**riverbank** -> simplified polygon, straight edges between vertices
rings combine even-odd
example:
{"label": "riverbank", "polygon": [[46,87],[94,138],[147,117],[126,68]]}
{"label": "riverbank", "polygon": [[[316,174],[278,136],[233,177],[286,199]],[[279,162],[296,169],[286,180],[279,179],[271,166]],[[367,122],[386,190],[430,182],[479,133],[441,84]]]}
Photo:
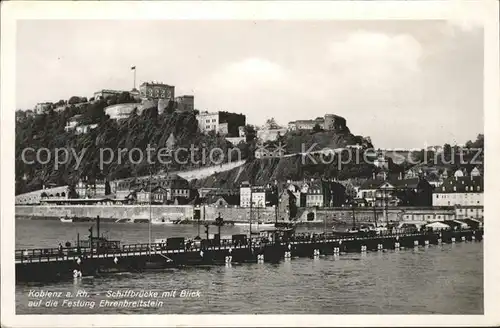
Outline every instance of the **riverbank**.
{"label": "riverbank", "polygon": [[[74,217],[95,219],[98,215],[103,221],[129,220],[146,221],[151,217],[157,219],[196,221],[197,215],[201,220],[211,221],[220,215],[224,220],[238,222],[248,222],[251,214],[253,220],[258,220],[262,222],[274,222],[276,218],[275,208],[260,208],[257,214],[255,210],[251,213],[249,208],[235,207],[197,206],[189,205],[87,205],[40,206],[15,206],[16,217],[50,219],[58,219],[62,217]],[[476,218],[482,221],[482,207],[474,211],[466,211],[462,208],[444,207],[392,207],[387,209],[386,216],[382,209],[375,209],[369,207],[355,209],[356,222],[373,222],[376,216],[378,222],[389,221],[396,222],[405,221],[422,222],[451,220],[464,218],[466,213],[469,218]],[[300,208],[297,217],[298,222],[320,222],[328,225],[340,222],[352,222],[352,209],[346,208]],[[278,216],[279,221],[286,219]]]}

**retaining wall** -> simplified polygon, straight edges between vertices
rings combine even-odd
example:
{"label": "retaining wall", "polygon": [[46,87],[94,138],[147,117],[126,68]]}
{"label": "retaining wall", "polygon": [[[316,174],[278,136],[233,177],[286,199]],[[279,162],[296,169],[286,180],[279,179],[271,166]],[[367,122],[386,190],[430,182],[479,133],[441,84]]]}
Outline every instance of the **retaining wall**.
{"label": "retaining wall", "polygon": [[[41,205],[37,206],[16,206],[16,216],[51,217],[73,216],[82,217],[95,217],[99,215],[101,218],[116,219],[149,219],[150,205],[87,205],[47,206]],[[451,220],[456,218],[454,209],[430,208],[389,208],[387,212],[387,221],[413,221],[417,222]],[[343,208],[305,208],[298,211],[298,221],[306,221],[312,212],[314,221],[321,222],[334,223],[339,220],[352,222],[352,210]],[[199,206],[195,209],[200,211],[200,220],[214,220],[219,214],[226,220],[242,221],[248,222],[250,214],[250,208],[231,207]],[[167,217],[171,219],[193,219],[195,207],[191,205],[151,205],[151,216],[154,218]],[[254,220],[269,221],[275,221],[275,210],[271,208],[252,208],[252,216]],[[357,208],[355,213],[357,222],[374,222],[374,210],[370,208],[364,209]],[[386,220],[383,210],[376,210],[377,221],[382,223]],[[279,220],[286,219],[279,216]]]}

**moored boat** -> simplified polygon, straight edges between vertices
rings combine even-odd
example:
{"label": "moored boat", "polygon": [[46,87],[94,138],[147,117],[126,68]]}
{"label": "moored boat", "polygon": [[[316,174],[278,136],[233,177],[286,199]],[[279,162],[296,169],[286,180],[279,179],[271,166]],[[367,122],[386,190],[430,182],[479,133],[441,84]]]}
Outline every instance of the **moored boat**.
{"label": "moored boat", "polygon": [[73,222],[73,219],[71,218],[65,217],[61,217],[60,220],[62,222],[69,223]]}
{"label": "moored boat", "polygon": [[151,222],[151,224],[156,225],[171,225],[176,223],[176,222],[171,220],[168,218],[160,218],[156,219],[153,219]]}

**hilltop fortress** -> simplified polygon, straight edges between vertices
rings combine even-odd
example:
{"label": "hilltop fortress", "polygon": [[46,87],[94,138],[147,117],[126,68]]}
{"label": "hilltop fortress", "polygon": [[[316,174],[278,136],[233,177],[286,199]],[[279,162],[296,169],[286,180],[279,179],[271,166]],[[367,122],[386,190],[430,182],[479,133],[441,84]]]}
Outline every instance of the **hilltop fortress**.
{"label": "hilltop fortress", "polygon": [[302,120],[292,121],[288,123],[288,130],[312,130],[317,124],[322,130],[339,131],[345,131],[347,128],[346,119],[340,116],[332,114],[325,114],[324,117],[319,117],[315,119],[311,120]]}

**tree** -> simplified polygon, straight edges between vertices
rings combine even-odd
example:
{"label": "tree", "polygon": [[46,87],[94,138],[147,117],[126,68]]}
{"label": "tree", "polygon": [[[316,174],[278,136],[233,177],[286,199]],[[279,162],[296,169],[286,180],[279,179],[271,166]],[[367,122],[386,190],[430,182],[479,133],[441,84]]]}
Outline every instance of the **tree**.
{"label": "tree", "polygon": [[451,145],[446,143],[445,145],[444,143],[443,150],[442,154],[443,156],[445,161],[450,162],[452,158],[452,149]]}
{"label": "tree", "polygon": [[106,180],[105,183],[105,195],[107,195],[111,194],[111,189],[110,184],[108,180]]}
{"label": "tree", "polygon": [[256,133],[255,127],[252,125],[247,125],[245,126],[245,130],[246,142],[248,142],[253,141],[256,137],[257,134]]}
{"label": "tree", "polygon": [[313,128],[313,132],[315,133],[323,131],[323,130],[319,124],[315,124],[315,126]]}
{"label": "tree", "polygon": [[274,118],[271,118],[266,120],[266,127],[270,129],[279,129],[280,127],[276,122]]}
{"label": "tree", "polygon": [[71,104],[76,104],[81,102],[81,98],[77,96],[73,96],[68,100],[68,104],[73,105]]}
{"label": "tree", "polygon": [[119,104],[132,102],[132,100],[129,92],[122,92],[117,98],[116,103]]}

